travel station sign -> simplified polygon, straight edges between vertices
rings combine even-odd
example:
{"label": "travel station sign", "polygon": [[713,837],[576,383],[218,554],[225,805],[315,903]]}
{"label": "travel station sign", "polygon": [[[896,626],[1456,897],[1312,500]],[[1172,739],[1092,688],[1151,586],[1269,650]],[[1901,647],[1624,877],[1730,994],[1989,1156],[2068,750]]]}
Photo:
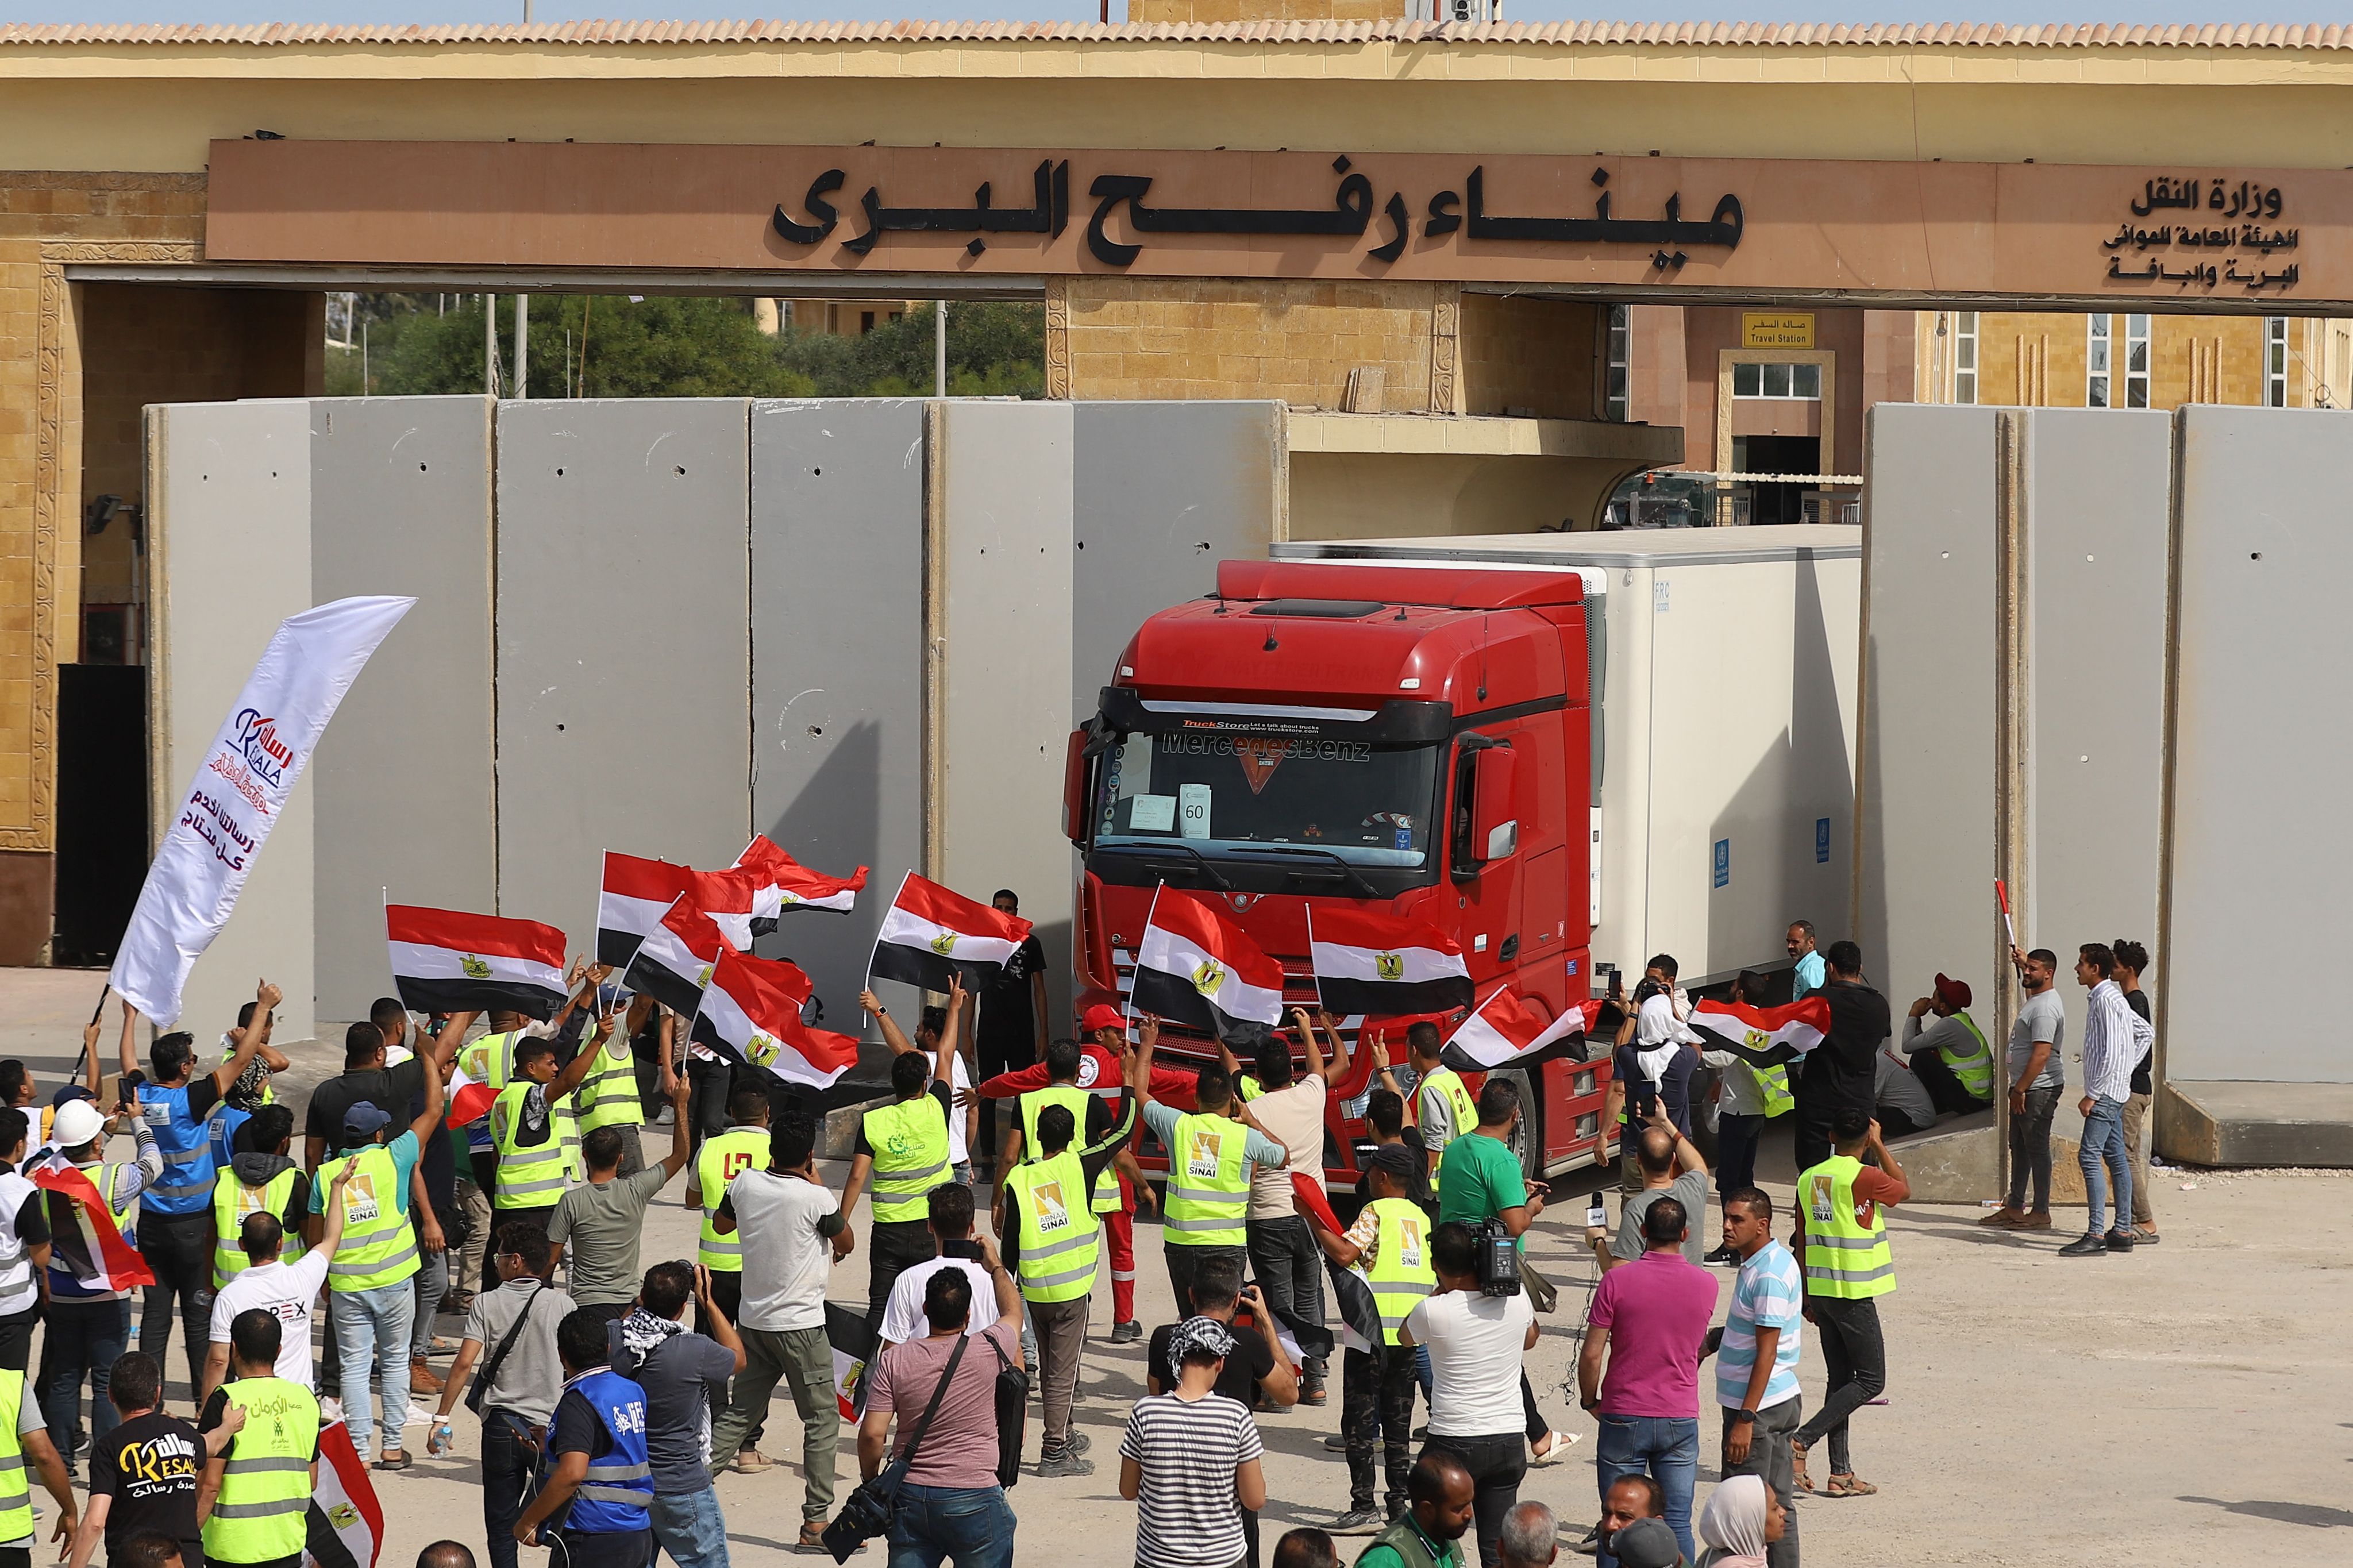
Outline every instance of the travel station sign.
{"label": "travel station sign", "polygon": [[207,261],[448,268],[528,268],[954,275],[1025,279],[1069,275],[1395,279],[1796,298],[2130,300],[2209,311],[2353,301],[2353,173],[2057,165],[1405,153],[467,142],[346,142],[281,140],[213,143],[206,247]]}

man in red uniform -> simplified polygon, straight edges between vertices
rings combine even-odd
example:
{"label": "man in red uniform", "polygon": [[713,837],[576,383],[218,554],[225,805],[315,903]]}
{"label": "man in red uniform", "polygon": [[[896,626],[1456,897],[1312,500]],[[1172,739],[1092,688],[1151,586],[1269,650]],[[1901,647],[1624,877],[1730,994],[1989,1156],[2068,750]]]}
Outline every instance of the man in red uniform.
{"label": "man in red uniform", "polygon": [[[1142,1337],[1134,1313],[1134,1222],[1141,1173],[1133,1162],[1132,1142],[1115,1163],[1120,1185],[1121,1209],[1103,1215],[1113,1285],[1114,1321],[1111,1337],[1113,1343],[1134,1342]],[[1074,1081],[1076,1086],[1114,1104],[1124,1085],[1126,1021],[1118,1007],[1097,1003],[1082,1017],[1082,1050]],[[1009,1099],[1047,1087],[1052,1081],[1047,1064],[1041,1063],[997,1075],[981,1083],[975,1092],[987,1100]],[[1192,1104],[1194,1073],[1155,1065],[1150,1086],[1154,1098],[1184,1107]],[[1148,1205],[1155,1201],[1145,1187],[1141,1200]]]}

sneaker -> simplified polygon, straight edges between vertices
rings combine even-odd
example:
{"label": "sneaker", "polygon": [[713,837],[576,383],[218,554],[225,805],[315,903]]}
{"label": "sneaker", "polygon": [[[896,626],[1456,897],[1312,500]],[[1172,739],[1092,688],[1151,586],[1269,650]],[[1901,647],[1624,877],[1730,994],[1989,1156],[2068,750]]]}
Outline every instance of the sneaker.
{"label": "sneaker", "polygon": [[321,1415],[320,1418],[322,1426],[332,1425],[343,1419],[343,1408],[339,1397],[328,1394],[319,1400]]}
{"label": "sneaker", "polygon": [[2105,1239],[2107,1249],[2116,1252],[2130,1252],[2136,1245],[2135,1233],[2127,1227],[2108,1232]]}
{"label": "sneaker", "polygon": [[1350,1509],[1327,1522],[1323,1528],[1326,1533],[1335,1536],[1372,1535],[1379,1532],[1388,1524],[1385,1517],[1366,1507]]}
{"label": "sneaker", "polygon": [[1116,1322],[1113,1325],[1110,1335],[1110,1342],[1116,1344],[1135,1342],[1143,1337],[1140,1323],[1132,1320],[1122,1322]]}
{"label": "sneaker", "polygon": [[1598,1527],[1587,1527],[1581,1536],[1570,1539],[1577,1527],[1565,1524],[1556,1530],[1556,1542],[1568,1550],[1588,1556],[1598,1556],[1599,1543]]}
{"label": "sneaker", "polygon": [[1083,1456],[1091,1449],[1091,1436],[1084,1432],[1071,1431],[1067,1435],[1065,1452],[1074,1458]]}
{"label": "sneaker", "polygon": [[1067,1451],[1058,1455],[1042,1456],[1035,1473],[1041,1479],[1082,1478],[1092,1475],[1094,1470],[1092,1462]]}
{"label": "sneaker", "polygon": [[1729,1268],[1737,1268],[1742,1261],[1741,1256],[1736,1249],[1726,1246],[1718,1247],[1704,1255],[1703,1262],[1711,1266]]}
{"label": "sneaker", "polygon": [[1346,1448],[1346,1438],[1345,1434],[1335,1433],[1324,1437],[1323,1446],[1327,1451],[1345,1452]]}
{"label": "sneaker", "polygon": [[765,1471],[773,1467],[773,1463],[754,1448],[745,1447],[739,1450],[733,1462],[732,1468],[738,1473],[753,1474]]}
{"label": "sneaker", "polygon": [[2060,1256],[2072,1258],[2105,1256],[2108,1249],[2108,1244],[2103,1236],[2095,1234],[2087,1234],[2058,1250]]}

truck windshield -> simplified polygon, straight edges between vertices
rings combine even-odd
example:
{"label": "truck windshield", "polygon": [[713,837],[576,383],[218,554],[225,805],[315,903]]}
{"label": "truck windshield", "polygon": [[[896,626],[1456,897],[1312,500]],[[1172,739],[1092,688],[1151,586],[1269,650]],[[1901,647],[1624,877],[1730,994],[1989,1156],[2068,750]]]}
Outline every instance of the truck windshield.
{"label": "truck windshield", "polygon": [[1176,846],[1201,856],[1246,858],[1282,846],[1280,852],[1330,866],[1333,857],[1353,867],[1419,871],[1434,865],[1432,826],[1440,747],[1381,747],[1359,741],[1242,731],[1222,724],[1213,732],[1131,733],[1107,753],[1101,772],[1095,821],[1097,847]]}

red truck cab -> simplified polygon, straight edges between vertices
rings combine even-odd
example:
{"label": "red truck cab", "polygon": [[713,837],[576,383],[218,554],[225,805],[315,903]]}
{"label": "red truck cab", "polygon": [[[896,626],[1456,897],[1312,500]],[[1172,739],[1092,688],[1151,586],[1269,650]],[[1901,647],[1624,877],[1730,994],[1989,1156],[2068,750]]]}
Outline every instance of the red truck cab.
{"label": "red truck cab", "polygon": [[[1479,996],[1512,981],[1537,1012],[1554,1016],[1590,994],[1588,874],[1591,752],[1586,581],[1577,569],[1230,560],[1219,565],[1217,594],[1155,614],[1127,645],[1092,723],[1071,735],[1066,778],[1066,832],[1083,855],[1074,945],[1079,1005],[1124,999],[1154,890],[1162,884],[1213,900],[1284,969],[1286,1005],[1316,1005],[1308,936],[1310,910],[1338,903],[1424,920],[1459,941]],[[1525,1073],[1521,1160],[1532,1176],[1596,1162],[1609,1153],[1599,1116],[1609,1068],[1606,1049],[1592,1063],[1549,1062]],[[1352,1183],[1364,1132],[1363,1092],[1327,1110],[1326,1176]],[[1216,1043],[1172,1024],[1162,1032],[1160,1052],[1179,1066],[1215,1063]],[[1390,1031],[1392,1060],[1404,1065],[1402,1030]],[[1349,1017],[1341,1031],[1351,1044],[1363,1019]]]}

